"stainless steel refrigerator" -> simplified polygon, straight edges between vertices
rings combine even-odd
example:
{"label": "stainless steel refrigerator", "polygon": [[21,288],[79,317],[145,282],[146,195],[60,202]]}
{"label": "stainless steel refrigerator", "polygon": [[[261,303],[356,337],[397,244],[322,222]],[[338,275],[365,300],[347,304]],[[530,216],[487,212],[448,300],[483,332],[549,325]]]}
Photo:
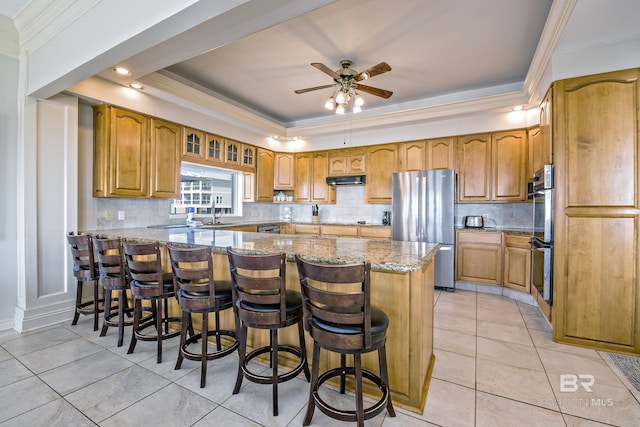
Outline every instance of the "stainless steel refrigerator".
{"label": "stainless steel refrigerator", "polygon": [[435,287],[450,290],[455,289],[454,272],[454,245],[455,239],[454,226],[455,170],[437,170],[436,171],[402,172],[392,174],[392,211],[391,220],[393,240],[410,241],[418,241],[440,243],[441,247],[435,257]]}

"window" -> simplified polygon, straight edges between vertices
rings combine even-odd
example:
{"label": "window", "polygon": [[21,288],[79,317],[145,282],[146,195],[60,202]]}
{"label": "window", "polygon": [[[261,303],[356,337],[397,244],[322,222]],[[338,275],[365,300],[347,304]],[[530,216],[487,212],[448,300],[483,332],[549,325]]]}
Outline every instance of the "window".
{"label": "window", "polygon": [[211,215],[215,214],[242,216],[242,173],[235,171],[183,162],[181,166],[181,197],[172,201],[170,210],[170,214],[186,215],[187,208],[193,207],[197,215]]}

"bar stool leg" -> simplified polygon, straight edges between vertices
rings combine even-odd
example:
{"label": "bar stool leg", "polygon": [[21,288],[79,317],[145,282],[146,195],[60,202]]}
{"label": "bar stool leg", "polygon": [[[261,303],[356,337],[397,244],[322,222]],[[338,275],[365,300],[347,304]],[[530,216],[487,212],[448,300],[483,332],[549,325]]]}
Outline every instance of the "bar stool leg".
{"label": "bar stool leg", "polygon": [[272,367],[272,386],[273,406],[273,410],[274,416],[278,416],[278,350],[278,346],[277,329],[271,329],[270,337],[271,343],[271,355],[270,360]]}
{"label": "bar stool leg", "polygon": [[96,280],[94,281],[93,282],[93,287],[94,309],[93,313],[94,317],[94,331],[98,331],[99,315],[99,296],[98,281]]}
{"label": "bar stool leg", "polygon": [[134,306],[133,325],[132,336],[128,350],[126,354],[130,354],[134,351],[137,341],[136,332],[139,328],[142,308],[141,304],[141,300],[135,297]]}
{"label": "bar stool leg", "polygon": [[355,354],[354,357],[355,379],[356,409],[356,414],[358,427],[364,427],[364,407],[363,398],[362,381],[362,377],[361,354]]}
{"label": "bar stool leg", "polygon": [[[183,359],[182,349],[186,342],[186,334],[189,326],[192,328],[190,321],[191,322],[190,314],[183,310],[182,314],[181,327],[180,342],[178,350],[178,356],[176,364],[174,368],[176,370],[180,369]],[[189,323],[187,326],[187,321]]]}
{"label": "bar stool leg", "polygon": [[[389,386],[389,381],[387,368],[386,351],[386,345],[383,345],[378,351],[379,364],[380,370],[380,375],[383,382],[388,389]],[[396,416],[391,397],[389,397],[387,404],[387,411],[392,418]]]}
{"label": "bar stool leg", "polygon": [[247,328],[243,323],[237,331],[236,336],[239,343],[238,349],[239,359],[238,372],[236,382],[233,390],[233,394],[238,394],[244,377],[242,370],[242,368],[245,362],[246,354],[246,344]]}
{"label": "bar stool leg", "polygon": [[310,423],[314,413],[315,405],[314,393],[316,392],[318,382],[319,372],[319,366],[320,348],[317,342],[314,341],[313,354],[312,358],[313,362],[312,367],[310,389],[307,410],[303,423],[303,426],[308,426]]}
{"label": "bar stool leg", "polygon": [[[302,320],[298,323],[300,349],[303,360],[308,360],[307,357],[306,347],[304,333],[304,328]],[[307,382],[311,381],[310,380],[310,372],[308,363],[304,365],[303,369]]]}
{"label": "bar stool leg", "polygon": [[124,331],[124,315],[126,296],[126,290],[118,290],[118,317],[119,321],[118,328],[118,335],[117,346],[120,347],[123,345]]}
{"label": "bar stool leg", "polygon": [[200,387],[204,389],[206,382],[207,359],[208,347],[208,341],[207,337],[208,325],[208,313],[203,313],[202,326],[202,331],[201,364],[201,382]]}
{"label": "bar stool leg", "polygon": [[111,291],[109,290],[105,290],[104,314],[103,325],[100,333],[99,336],[105,336],[107,332],[108,328],[107,320],[108,321],[109,320],[111,308],[112,298]]}
{"label": "bar stool leg", "polygon": [[162,359],[162,334],[163,320],[162,316],[163,310],[163,302],[162,298],[157,298],[151,303],[155,303],[157,307],[156,310],[156,320],[157,342],[157,363],[161,363]]}

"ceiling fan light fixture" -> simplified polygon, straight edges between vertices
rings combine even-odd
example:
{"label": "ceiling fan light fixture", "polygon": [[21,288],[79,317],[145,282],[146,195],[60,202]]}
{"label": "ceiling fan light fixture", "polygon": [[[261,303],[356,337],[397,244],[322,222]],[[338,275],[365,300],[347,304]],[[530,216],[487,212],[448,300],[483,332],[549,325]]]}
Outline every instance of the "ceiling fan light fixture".
{"label": "ceiling fan light fixture", "polygon": [[339,104],[336,109],[336,114],[345,114],[345,109],[344,104]]}
{"label": "ceiling fan light fixture", "polygon": [[335,105],[335,101],[332,95],[326,102],[324,106],[325,108],[329,110],[333,110],[333,109]]}
{"label": "ceiling fan light fixture", "polygon": [[364,100],[363,99],[360,95],[356,93],[354,101],[354,106],[359,107],[360,107],[364,104]]}
{"label": "ceiling fan light fixture", "polygon": [[346,103],[347,99],[347,96],[343,90],[339,90],[335,97],[335,102],[338,104],[342,104]]}
{"label": "ceiling fan light fixture", "polygon": [[360,113],[362,110],[360,106],[354,105],[353,109],[353,113]]}

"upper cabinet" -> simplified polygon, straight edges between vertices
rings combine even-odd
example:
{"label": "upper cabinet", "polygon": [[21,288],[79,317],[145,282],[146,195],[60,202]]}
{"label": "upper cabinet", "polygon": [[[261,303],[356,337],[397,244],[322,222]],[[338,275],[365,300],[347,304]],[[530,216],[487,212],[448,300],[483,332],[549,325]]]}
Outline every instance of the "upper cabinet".
{"label": "upper cabinet", "polygon": [[541,141],[539,149],[539,165],[541,166],[547,164],[553,164],[553,137],[552,133],[553,125],[552,127],[553,116],[553,86],[547,92],[540,105],[540,123],[539,121],[541,136]]}
{"label": "upper cabinet", "polygon": [[510,201],[509,202],[525,201],[527,194],[527,134],[525,130],[516,130],[487,134],[469,135],[458,137],[458,197],[460,202]]}
{"label": "upper cabinet", "polygon": [[261,148],[257,148],[257,161],[255,183],[256,190],[255,193],[255,202],[273,202],[274,163],[274,152]]}
{"label": "upper cabinet", "polygon": [[331,151],[329,157],[329,176],[343,176],[364,174],[366,173],[365,166],[366,148],[350,148],[348,149],[344,149]]}
{"label": "upper cabinet", "polygon": [[365,187],[366,199],[368,203],[383,203],[387,204],[391,203],[392,191],[392,173],[398,172],[398,144],[383,144],[369,147],[367,155],[367,183]]}
{"label": "upper cabinet", "polygon": [[326,178],[328,174],[329,165],[329,156],[327,151],[313,152],[299,153],[295,155],[295,178],[294,201],[299,202],[328,203],[335,203],[335,188],[326,184]]}
{"label": "upper cabinet", "polygon": [[179,125],[159,119],[151,118],[150,123],[151,132],[150,141],[150,196],[158,198],[180,198],[180,162],[181,128]]}
{"label": "upper cabinet", "polygon": [[206,154],[205,158],[208,163],[219,164],[221,165],[224,164],[224,155],[225,143],[224,138],[219,136],[207,133],[205,136],[205,143],[206,149],[205,154]]}
{"label": "upper cabinet", "polygon": [[295,155],[292,153],[275,153],[274,178],[274,189],[279,190],[293,190],[295,186]]}
{"label": "upper cabinet", "polygon": [[204,132],[186,127],[184,127],[183,132],[184,138],[183,143],[182,156],[188,159],[204,160],[205,156],[204,141],[205,141]]}
{"label": "upper cabinet", "polygon": [[455,169],[455,153],[456,137],[443,137],[445,138],[430,139],[425,141],[426,159],[426,170],[432,170]]}
{"label": "upper cabinet", "polygon": [[256,165],[256,148],[250,145],[246,144],[242,144],[241,166],[250,169],[255,169]]}
{"label": "upper cabinet", "polygon": [[426,143],[423,139],[419,141],[404,142],[399,144],[399,166],[398,170],[404,172],[419,171],[426,170]]}
{"label": "upper cabinet", "polygon": [[226,139],[225,158],[225,163],[228,165],[234,165],[239,166],[241,163],[241,143],[230,139]]}
{"label": "upper cabinet", "polygon": [[179,160],[179,149],[181,141],[181,134],[179,126],[169,122],[153,119],[138,113],[106,105],[96,105],[94,109],[94,165],[93,184],[95,197],[146,197],[175,198],[179,190]]}

